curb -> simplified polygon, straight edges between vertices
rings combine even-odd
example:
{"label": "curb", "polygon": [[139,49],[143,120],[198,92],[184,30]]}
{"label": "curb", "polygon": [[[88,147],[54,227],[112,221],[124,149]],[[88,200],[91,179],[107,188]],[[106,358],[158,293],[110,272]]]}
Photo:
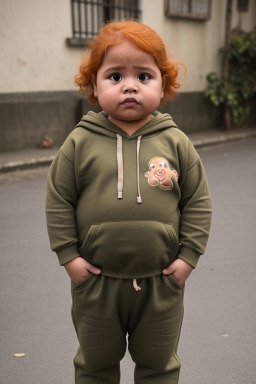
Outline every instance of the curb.
{"label": "curb", "polygon": [[29,160],[12,162],[5,163],[4,165],[0,166],[0,174],[14,171],[19,170],[23,170],[36,168],[41,167],[50,166],[55,157],[56,156],[48,156],[50,157],[46,157],[37,159],[33,159],[33,158]]}
{"label": "curb", "polygon": [[[256,129],[248,132],[242,132],[223,135],[218,135],[215,137],[197,140],[192,138],[192,142],[195,148],[202,148],[230,142],[248,139],[251,138],[256,137]],[[47,157],[44,157],[36,159],[33,158],[28,160],[22,161],[9,162],[4,164],[0,167],[0,174],[14,171],[19,170],[33,169],[33,168],[50,166],[55,156],[51,156]]]}
{"label": "curb", "polygon": [[216,145],[230,142],[248,139],[256,137],[256,130],[252,130],[254,131],[249,132],[231,133],[233,134],[222,135],[211,138],[204,139],[198,140],[192,140],[193,144],[195,148],[199,148]]}

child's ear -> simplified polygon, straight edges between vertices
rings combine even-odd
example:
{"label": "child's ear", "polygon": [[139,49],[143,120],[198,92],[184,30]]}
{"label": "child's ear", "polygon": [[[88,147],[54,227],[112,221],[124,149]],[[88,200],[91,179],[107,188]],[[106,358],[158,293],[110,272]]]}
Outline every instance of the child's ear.
{"label": "child's ear", "polygon": [[98,96],[97,91],[96,78],[93,74],[92,77],[93,91],[94,97],[97,97]]}
{"label": "child's ear", "polygon": [[166,76],[165,74],[162,78],[162,93],[161,98],[165,97],[164,96],[164,90],[166,83]]}

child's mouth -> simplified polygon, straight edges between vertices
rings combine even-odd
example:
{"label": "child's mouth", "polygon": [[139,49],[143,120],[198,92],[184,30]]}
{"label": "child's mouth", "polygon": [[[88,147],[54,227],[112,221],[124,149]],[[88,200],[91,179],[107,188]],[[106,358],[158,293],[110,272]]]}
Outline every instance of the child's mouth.
{"label": "child's mouth", "polygon": [[121,104],[130,106],[137,105],[138,103],[136,99],[134,98],[126,98]]}

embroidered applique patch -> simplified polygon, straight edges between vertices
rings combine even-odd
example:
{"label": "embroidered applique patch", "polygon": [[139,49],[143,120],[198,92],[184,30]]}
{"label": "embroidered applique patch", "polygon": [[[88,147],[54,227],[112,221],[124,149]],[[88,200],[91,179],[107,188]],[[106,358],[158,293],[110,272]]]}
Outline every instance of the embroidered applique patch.
{"label": "embroidered applique patch", "polygon": [[171,170],[170,167],[169,163],[165,158],[161,157],[155,157],[150,160],[148,164],[149,170],[150,171],[146,172],[144,176],[148,178],[148,183],[152,186],[159,186],[161,189],[166,190],[172,190],[173,186],[173,183],[172,178],[176,180],[177,182],[178,178],[178,174],[175,170]]}

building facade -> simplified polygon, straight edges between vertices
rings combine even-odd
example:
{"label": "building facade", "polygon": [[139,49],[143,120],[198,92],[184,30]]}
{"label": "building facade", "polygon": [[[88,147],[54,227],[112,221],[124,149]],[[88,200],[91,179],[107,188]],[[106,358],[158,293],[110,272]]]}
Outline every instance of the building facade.
{"label": "building facade", "polygon": [[[187,64],[187,75],[182,77],[180,95],[173,101],[167,103],[163,110],[170,113],[181,129],[186,132],[197,131],[217,127],[222,124],[220,111],[211,105],[204,95],[207,74],[212,71],[219,72],[221,63],[218,54],[218,48],[224,45],[226,0],[146,0],[130,1],[112,0],[104,1],[104,6],[99,6],[103,1],[69,0],[22,0],[2,0],[0,6],[1,21],[0,26],[0,40],[1,54],[0,69],[2,74],[0,84],[0,130],[2,139],[0,145],[1,151],[37,145],[45,135],[52,137],[56,144],[61,143],[79,120],[82,115],[92,108],[73,84],[73,79],[80,65],[81,57],[86,51],[86,42],[95,35],[102,22],[107,19],[130,17],[139,17],[141,21],[156,30],[166,43],[170,55],[176,55]],[[256,0],[248,0],[248,11],[238,11],[237,0],[233,0],[232,27],[240,25],[242,29],[249,30],[254,26],[256,18]]]}

